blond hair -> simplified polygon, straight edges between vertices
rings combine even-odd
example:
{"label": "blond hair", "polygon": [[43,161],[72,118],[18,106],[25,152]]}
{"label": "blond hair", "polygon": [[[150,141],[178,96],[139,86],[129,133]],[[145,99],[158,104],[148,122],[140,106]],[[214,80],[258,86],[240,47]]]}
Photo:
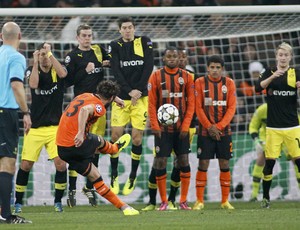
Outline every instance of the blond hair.
{"label": "blond hair", "polygon": [[277,47],[276,51],[276,55],[279,49],[282,49],[286,51],[290,52],[291,55],[293,55],[293,49],[291,45],[285,42],[283,42]]}

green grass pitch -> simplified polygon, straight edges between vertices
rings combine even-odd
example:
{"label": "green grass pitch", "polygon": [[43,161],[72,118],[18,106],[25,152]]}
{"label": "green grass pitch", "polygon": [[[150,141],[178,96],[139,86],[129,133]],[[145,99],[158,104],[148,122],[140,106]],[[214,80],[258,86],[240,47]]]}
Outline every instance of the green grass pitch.
{"label": "green grass pitch", "polygon": [[[181,229],[202,229],[206,230],[211,229],[228,229],[232,230],[237,229],[263,229],[281,229],[288,230],[299,229],[300,202],[280,201],[271,201],[271,209],[261,209],[259,202],[255,203],[241,202],[231,202],[236,209],[231,211],[220,209],[220,203],[206,203],[204,211],[156,211],[142,212],[137,216],[125,216],[118,210],[111,205],[105,205],[101,204],[96,207],[88,206],[77,206],[73,208],[64,207],[64,213],[55,213],[53,206],[45,206],[23,207],[23,211],[22,216],[33,221],[33,224],[21,225],[10,225],[0,224],[0,230],[11,229],[28,229],[45,230],[49,229],[54,230],[71,230],[80,229],[84,230],[97,229],[105,229],[109,230],[114,229],[126,230],[137,229],[143,230],[168,229],[172,230]],[[145,205],[131,205],[140,211]]]}

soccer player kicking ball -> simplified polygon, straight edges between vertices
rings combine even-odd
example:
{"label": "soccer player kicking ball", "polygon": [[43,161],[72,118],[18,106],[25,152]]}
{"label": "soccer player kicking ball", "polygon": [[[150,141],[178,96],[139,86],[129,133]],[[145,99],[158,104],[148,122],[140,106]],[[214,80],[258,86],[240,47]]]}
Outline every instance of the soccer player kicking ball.
{"label": "soccer player kicking ball", "polygon": [[67,162],[74,169],[80,174],[88,178],[92,183],[98,194],[102,196],[112,203],[117,208],[121,209],[125,215],[137,215],[140,213],[119,199],[109,188],[104,182],[102,177],[92,161],[97,148],[99,152],[113,155],[118,154],[126,147],[127,147],[131,139],[129,133],[122,136],[113,144],[104,140],[102,136],[98,136],[94,134],[89,133],[89,129],[92,124],[96,122],[99,117],[103,116],[106,112],[105,106],[114,101],[122,108],[124,105],[124,101],[117,97],[120,90],[119,86],[114,81],[106,80],[99,83],[95,94],[90,93],[86,93],[79,95],[68,105],[61,118],[58,129],[56,141],[60,158]]}
{"label": "soccer player kicking ball", "polygon": [[233,80],[227,77],[222,76],[224,66],[224,62],[222,58],[216,55],[209,57],[207,64],[208,76],[199,78],[195,81],[196,107],[196,112],[199,122],[199,131],[197,144],[199,163],[198,170],[196,174],[196,192],[197,200],[193,208],[195,210],[200,210],[204,208],[204,193],[207,180],[207,172],[209,165],[211,159],[217,158],[219,162],[220,172],[220,182],[222,195],[221,208],[226,209],[235,209],[228,201],[228,197],[230,190],[231,176],[229,166],[229,160],[232,155],[232,141],[230,123],[236,111],[236,88]]}

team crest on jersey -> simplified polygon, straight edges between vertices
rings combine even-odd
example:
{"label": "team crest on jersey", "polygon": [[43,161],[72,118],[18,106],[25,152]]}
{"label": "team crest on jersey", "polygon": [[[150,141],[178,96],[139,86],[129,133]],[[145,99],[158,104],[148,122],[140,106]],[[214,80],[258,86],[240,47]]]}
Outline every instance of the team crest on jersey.
{"label": "team crest on jersey", "polygon": [[102,109],[102,106],[98,104],[97,103],[95,107],[97,112],[97,113],[101,113]]}
{"label": "team crest on jersey", "polygon": [[69,64],[71,60],[70,56],[66,56],[65,61],[66,64]]}
{"label": "team crest on jersey", "polygon": [[198,97],[198,91],[196,90],[194,92],[196,97],[197,95]]}
{"label": "team crest on jersey", "polygon": [[181,77],[179,77],[178,80],[179,84],[182,85],[184,84],[184,79]]}
{"label": "team crest on jersey", "polygon": [[223,85],[221,89],[222,91],[222,93],[227,93],[228,90],[227,89],[226,85]]}
{"label": "team crest on jersey", "polygon": [[147,88],[149,92],[152,88],[152,84],[150,83],[148,83]]}
{"label": "team crest on jersey", "polygon": [[109,44],[107,52],[110,53],[111,53],[112,49],[110,45]]}

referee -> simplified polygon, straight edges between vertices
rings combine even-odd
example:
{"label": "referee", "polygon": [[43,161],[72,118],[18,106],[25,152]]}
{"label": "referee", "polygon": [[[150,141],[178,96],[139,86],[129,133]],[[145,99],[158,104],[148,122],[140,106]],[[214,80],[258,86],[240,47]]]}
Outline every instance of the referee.
{"label": "referee", "polygon": [[0,190],[1,210],[0,223],[18,224],[29,223],[33,222],[26,220],[22,217],[16,215],[12,215],[10,207],[12,188],[12,182],[15,171],[15,166],[18,149],[18,142],[19,138],[18,133],[19,129],[18,120],[18,111],[19,107],[23,114],[23,119],[25,135],[30,131],[31,123],[30,112],[26,103],[24,85],[23,86],[24,73],[26,66],[25,57],[17,51],[20,43],[21,35],[20,27],[15,22],[6,22],[2,28],[1,37],[3,41],[3,45],[0,48],[0,75],[1,79],[0,84],[0,90],[1,94],[0,101],[0,178]]}

